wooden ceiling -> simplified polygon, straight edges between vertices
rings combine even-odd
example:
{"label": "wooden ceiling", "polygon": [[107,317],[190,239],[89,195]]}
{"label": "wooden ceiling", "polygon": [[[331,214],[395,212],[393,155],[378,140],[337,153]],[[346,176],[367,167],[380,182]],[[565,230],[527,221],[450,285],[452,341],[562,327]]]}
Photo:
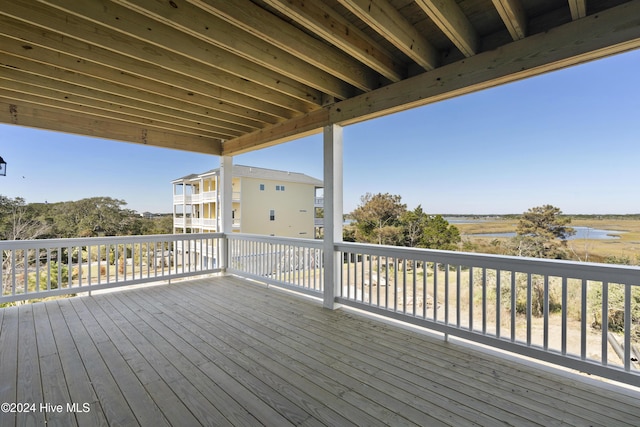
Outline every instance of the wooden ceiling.
{"label": "wooden ceiling", "polygon": [[233,155],[314,133],[331,123],[346,125],[640,47],[640,0],[142,0],[0,0],[0,122],[111,139],[219,155]]}

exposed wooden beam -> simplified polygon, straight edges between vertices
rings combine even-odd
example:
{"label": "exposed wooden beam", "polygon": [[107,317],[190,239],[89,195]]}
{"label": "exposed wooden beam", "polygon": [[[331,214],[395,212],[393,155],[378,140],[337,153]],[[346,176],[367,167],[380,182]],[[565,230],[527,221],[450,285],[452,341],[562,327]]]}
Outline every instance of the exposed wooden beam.
{"label": "exposed wooden beam", "polygon": [[527,21],[525,11],[520,0],[492,0],[494,5],[514,41],[526,37],[527,27]]}
{"label": "exposed wooden beam", "polygon": [[[14,43],[18,47],[25,45],[30,47],[23,54],[36,56],[36,48],[40,47],[73,57],[81,69],[97,64],[104,69],[114,68],[118,72],[143,80],[148,79],[167,85],[181,88],[186,91],[223,100],[233,105],[285,119],[299,115],[297,111],[248,96],[254,88],[263,93],[258,97],[268,99],[269,94],[273,92],[252,83],[213,72],[209,78],[228,86],[234,86],[233,90],[203,80],[208,74],[202,69],[195,73],[202,74],[202,79],[191,78],[186,72],[196,72],[186,64],[174,64],[177,71],[155,66],[151,63],[124,56],[117,52],[81,41],[56,32],[44,31],[40,28],[31,26],[2,16],[4,10],[0,10],[0,33],[15,39]],[[282,98],[280,94],[275,93],[276,97],[283,101],[289,97]],[[70,16],[69,21],[76,21],[76,17]],[[147,51],[150,58],[154,56],[153,52]],[[144,49],[144,43],[139,43],[139,48]]]}
{"label": "exposed wooden beam", "polygon": [[[188,79],[197,80],[204,84],[218,86],[235,92],[244,94],[266,103],[298,113],[304,113],[318,107],[314,104],[247,80],[240,79],[230,73],[211,66],[207,66],[188,57],[176,54],[161,47],[151,45],[146,41],[125,35],[108,28],[67,13],[39,4],[28,5],[11,2],[4,5],[0,13],[38,26],[63,36],[64,42],[70,46],[67,53],[89,59],[93,53],[94,48],[99,48],[103,54],[107,52],[118,58],[110,64],[127,64],[127,70],[131,71],[136,68],[141,69],[140,75],[144,77],[160,71],[169,72],[175,75],[167,81],[173,82]],[[73,39],[88,45],[86,49],[73,49]],[[135,21],[128,23],[132,26],[136,25]],[[120,20],[113,16],[114,21]],[[102,64],[109,66],[109,62]],[[208,90],[215,90],[214,86]]]}
{"label": "exposed wooden beam", "polygon": [[[229,123],[233,127],[237,126],[256,129],[279,121],[276,117],[237,106],[192,91],[146,79],[86,61],[78,61],[77,57],[40,47],[34,52],[33,46],[23,39],[17,40],[0,34],[0,53],[4,54],[2,60],[6,67],[41,76],[44,82],[49,79],[73,84],[114,95],[183,111],[194,115],[204,120],[214,116],[220,121]],[[31,60],[31,56],[37,56],[37,60]],[[4,18],[0,16],[0,25]],[[10,31],[12,26],[8,25]]]}
{"label": "exposed wooden beam", "polygon": [[[288,78],[305,86],[341,99],[345,99],[355,94],[354,88],[350,85],[329,73],[306,62],[289,52],[274,46],[218,17],[207,13],[200,8],[186,2],[174,3],[178,8],[173,7],[169,2],[158,2],[154,0],[113,0],[116,2],[141,13],[147,14],[166,25],[203,41],[199,43],[195,40],[191,43],[195,49],[194,58],[206,50],[199,46],[216,46],[222,49],[217,55],[229,57],[225,62],[236,69],[236,73],[246,78],[246,67],[241,60],[233,60],[231,56],[233,54],[266,68],[263,74],[278,73],[280,82],[279,86],[283,86],[284,80]],[[182,52],[190,46],[173,37],[168,41],[175,46],[180,46]],[[308,94],[313,94],[313,102],[321,104],[321,95],[306,88]],[[167,46],[167,41],[158,41]],[[212,52],[206,52],[208,57]]]}
{"label": "exposed wooden beam", "polygon": [[439,55],[436,49],[386,0],[337,0],[344,6],[410,58],[426,70],[431,70],[439,66]]}
{"label": "exposed wooden beam", "polygon": [[[0,64],[4,69],[0,77],[28,85],[34,88],[41,87],[43,91],[50,89],[58,92],[64,96],[82,97],[95,105],[104,104],[115,110],[129,109],[153,117],[164,117],[168,120],[205,128],[216,129],[229,135],[237,135],[254,130],[263,126],[255,126],[251,127],[227,122],[209,116],[197,115],[185,109],[180,109],[178,104],[156,97],[156,102],[151,101],[152,97],[144,96],[148,94],[137,91],[132,91],[122,87],[122,94],[98,90],[82,83],[97,84],[89,77],[63,71],[43,64],[31,63],[22,58],[7,56],[3,59],[4,64]],[[39,67],[40,73],[28,71]],[[130,96],[123,96],[128,92]],[[17,64],[21,68],[15,68]],[[134,95],[139,95],[138,99]]]}
{"label": "exposed wooden beam", "polygon": [[101,120],[97,117],[89,118],[83,115],[78,115],[60,110],[52,110],[19,102],[9,102],[0,99],[0,122],[4,123],[93,137],[160,147],[183,150],[215,155],[221,155],[221,144],[220,140],[185,135],[167,131],[161,131],[143,126],[122,122],[114,126],[114,120]]}
{"label": "exposed wooden beam", "polygon": [[222,155],[227,155],[231,156],[275,145],[307,136],[319,133],[323,127],[329,125],[329,109],[321,109],[282,123],[276,124],[225,142],[222,147]]}
{"label": "exposed wooden beam", "polygon": [[141,110],[124,105],[112,104],[99,99],[80,96],[68,91],[61,91],[41,86],[28,84],[20,81],[4,79],[8,76],[1,76],[0,81],[0,96],[8,100],[17,99],[53,108],[58,108],[63,110],[74,111],[78,113],[145,125],[151,127],[188,134],[220,139],[228,139],[240,135],[240,132],[231,132],[227,130],[189,121],[166,115],[162,115],[147,111]]}
{"label": "exposed wooden beam", "polygon": [[587,9],[586,0],[568,0],[571,14],[573,20],[575,20],[586,17],[587,13]]}
{"label": "exposed wooden beam", "polygon": [[473,26],[454,0],[415,0],[416,2],[429,17],[440,29],[456,46],[464,55],[468,57],[474,55],[478,50],[479,43],[477,34]]}
{"label": "exposed wooden beam", "polygon": [[344,18],[332,8],[320,1],[288,0],[265,0],[265,2],[280,12],[293,19],[356,59],[378,72],[393,82],[397,82],[406,76],[406,70],[389,52]]}
{"label": "exposed wooden beam", "polygon": [[[331,48],[321,41],[312,37],[268,12],[249,0],[186,0],[210,13],[222,18],[245,31],[255,35],[282,49],[287,50],[310,64],[336,76],[363,91],[368,91],[379,87],[379,75],[356,60]],[[295,43],[290,42],[295,39]]]}
{"label": "exposed wooden beam", "polygon": [[382,88],[374,92],[337,103],[330,107],[331,123],[350,124],[469,93],[534,76],[634,49],[640,48],[640,1],[635,0],[582,19],[568,23],[545,32],[536,34],[494,50],[485,52]]}

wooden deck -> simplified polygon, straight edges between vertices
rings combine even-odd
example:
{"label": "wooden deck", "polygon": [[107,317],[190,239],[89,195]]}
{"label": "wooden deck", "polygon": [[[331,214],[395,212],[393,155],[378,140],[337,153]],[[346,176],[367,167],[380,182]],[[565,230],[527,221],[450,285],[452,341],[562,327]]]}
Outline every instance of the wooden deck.
{"label": "wooden deck", "polygon": [[230,277],[218,277],[0,309],[0,400],[23,412],[0,412],[0,426],[23,425],[99,425],[126,426],[265,425],[270,426],[425,425],[429,426],[504,425],[590,425],[616,426],[640,424],[640,391],[597,383],[574,374],[560,374],[472,348],[360,316],[347,310],[328,311],[313,301]]}

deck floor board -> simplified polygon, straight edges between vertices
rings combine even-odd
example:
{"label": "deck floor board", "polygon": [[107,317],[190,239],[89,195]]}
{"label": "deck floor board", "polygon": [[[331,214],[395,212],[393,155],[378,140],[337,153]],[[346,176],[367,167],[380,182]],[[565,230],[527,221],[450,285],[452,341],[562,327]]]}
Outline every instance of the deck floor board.
{"label": "deck floor board", "polygon": [[[233,277],[213,277],[0,309],[0,398],[7,403],[22,401],[65,405],[64,413],[0,413],[0,426],[47,421],[48,425],[137,425],[157,427],[165,425],[274,425],[327,426],[370,425],[417,426],[574,425],[578,426],[637,425],[640,419],[640,391],[542,365],[456,341],[445,342],[441,337],[358,314],[350,310],[327,310],[317,301]],[[67,403],[89,404],[89,412],[66,412]]]}

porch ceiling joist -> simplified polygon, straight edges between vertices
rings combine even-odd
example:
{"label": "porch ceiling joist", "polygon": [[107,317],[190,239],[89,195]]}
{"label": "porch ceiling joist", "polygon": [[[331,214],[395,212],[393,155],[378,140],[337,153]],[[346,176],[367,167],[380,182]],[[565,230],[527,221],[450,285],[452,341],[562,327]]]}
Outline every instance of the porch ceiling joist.
{"label": "porch ceiling joist", "polygon": [[311,2],[293,0],[179,0],[0,0],[0,122],[212,154],[233,155],[311,134],[332,123],[349,124],[640,47],[640,0],[569,0],[562,2],[537,0],[318,0]]}

